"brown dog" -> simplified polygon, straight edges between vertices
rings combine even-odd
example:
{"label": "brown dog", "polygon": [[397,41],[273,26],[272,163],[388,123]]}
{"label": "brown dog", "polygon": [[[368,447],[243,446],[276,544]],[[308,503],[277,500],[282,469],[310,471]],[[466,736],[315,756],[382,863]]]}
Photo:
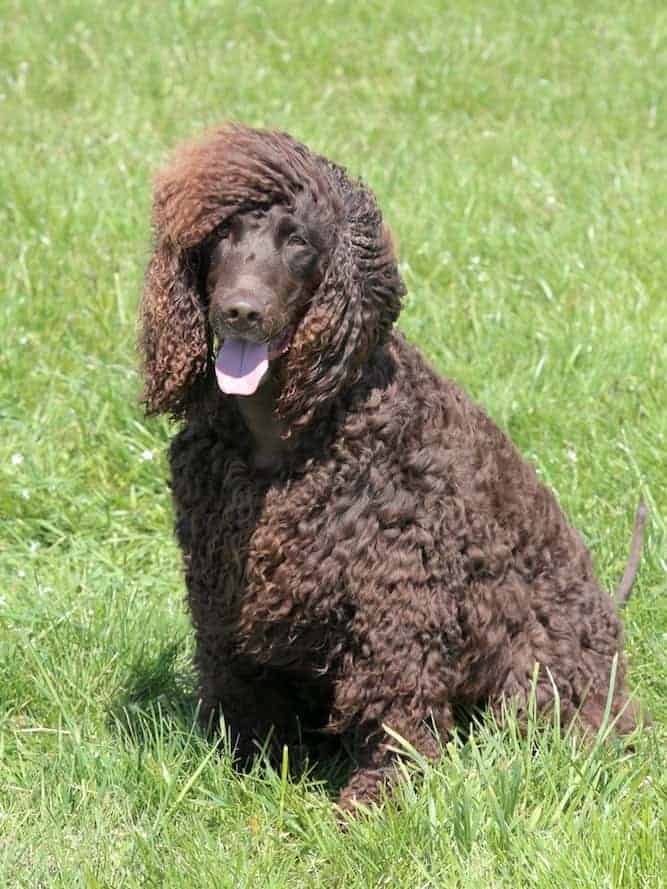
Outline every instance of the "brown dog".
{"label": "brown dog", "polygon": [[146,276],[141,333],[147,409],[183,419],[170,453],[177,536],[183,551],[189,603],[195,628],[203,719],[221,711],[238,755],[250,758],[271,731],[276,744],[294,742],[303,726],[350,737],[357,764],[341,800],[371,799],[393,763],[384,726],[390,726],[428,757],[440,751],[432,730],[444,737],[452,730],[456,705],[485,705],[499,713],[508,699],[525,711],[537,663],[537,706],[548,711],[557,688],[563,726],[573,719],[595,731],[603,720],[608,699],[618,732],[632,731],[636,718],[625,689],[621,623],[609,595],[597,584],[587,549],[533,469],[485,413],[456,384],[437,375],[393,327],[404,292],[391,241],[372,193],[336,166],[285,135],[228,125],[180,151],[157,179],[154,208],[155,248]]}

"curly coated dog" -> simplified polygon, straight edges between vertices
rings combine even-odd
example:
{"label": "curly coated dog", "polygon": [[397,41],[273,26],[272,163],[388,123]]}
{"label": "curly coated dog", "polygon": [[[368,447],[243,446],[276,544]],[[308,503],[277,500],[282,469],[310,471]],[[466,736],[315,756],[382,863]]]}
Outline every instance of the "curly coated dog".
{"label": "curly coated dog", "polygon": [[304,728],[347,736],[356,765],[341,795],[341,805],[373,799],[394,768],[386,727],[392,727],[426,757],[435,757],[454,724],[456,707],[486,706],[500,715],[507,700],[525,713],[533,679],[538,709],[548,711],[557,699],[564,725],[576,719],[584,728],[599,728],[609,699],[618,732],[632,731],[637,715],[625,688],[621,622],[611,599],[594,578],[590,554],[548,490],[501,430],[456,384],[439,376],[394,328],[404,294],[391,237],[369,188],[283,133],[226,125],[181,148],[157,177],[154,200],[154,251],[147,270],[141,313],[145,405],[149,413],[166,412],[184,421],[170,448],[173,496],[196,642],[202,717],[207,722],[220,713],[239,757],[248,759],[270,734],[275,744],[294,743]]}

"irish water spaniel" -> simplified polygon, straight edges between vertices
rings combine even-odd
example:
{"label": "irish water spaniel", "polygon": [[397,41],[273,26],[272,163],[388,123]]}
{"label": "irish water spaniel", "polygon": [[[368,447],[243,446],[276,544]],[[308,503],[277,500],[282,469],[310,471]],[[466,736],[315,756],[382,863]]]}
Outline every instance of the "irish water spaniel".
{"label": "irish water spaniel", "polygon": [[[292,743],[309,727],[348,738],[356,762],[340,804],[371,800],[393,769],[385,726],[391,727],[428,758],[440,752],[434,731],[446,739],[459,706],[488,706],[499,714],[508,699],[524,712],[537,663],[536,706],[548,712],[557,692],[563,721],[599,728],[609,693],[619,731],[631,731],[636,719],[623,682],[622,627],[611,598],[594,578],[590,555],[550,492],[500,429],[456,384],[438,375],[394,327],[404,292],[390,235],[370,189],[285,134],[226,125],[181,148],[157,177],[154,200],[154,251],[147,270],[141,313],[145,404],[149,413],[167,412],[183,422],[169,449],[173,496],[196,643],[202,719],[220,714],[240,758],[250,758],[271,733],[275,744]],[[614,688],[609,690],[615,656],[619,656]]]}

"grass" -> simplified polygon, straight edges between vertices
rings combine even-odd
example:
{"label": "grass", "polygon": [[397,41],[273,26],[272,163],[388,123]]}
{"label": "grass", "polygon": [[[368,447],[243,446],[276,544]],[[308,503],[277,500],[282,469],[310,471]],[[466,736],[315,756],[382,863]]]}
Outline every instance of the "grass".
{"label": "grass", "polygon": [[[0,183],[0,331],[0,883],[7,886],[176,887],[660,887],[667,872],[667,602],[665,540],[667,509],[666,115],[667,11],[659,0],[454,2],[265,3],[63,1],[59,4],[3,0],[0,9],[0,119],[4,136]],[[600,577],[610,589],[622,575],[637,497],[643,492],[652,510],[639,580],[626,615],[630,683],[653,714],[654,730],[640,734],[633,754],[607,742],[587,749],[547,728],[524,740],[485,721],[466,742],[452,741],[439,764],[425,766],[408,754],[405,781],[394,799],[339,832],[321,777],[335,779],[336,762],[298,779],[260,766],[243,778],[193,728],[191,641],[165,478],[166,421],[144,421],[137,404],[134,315],[149,244],[150,176],[175,141],[223,118],[279,126],[361,175],[373,186],[398,239],[409,294],[401,325],[443,372],[464,384],[535,463],[591,546]]]}

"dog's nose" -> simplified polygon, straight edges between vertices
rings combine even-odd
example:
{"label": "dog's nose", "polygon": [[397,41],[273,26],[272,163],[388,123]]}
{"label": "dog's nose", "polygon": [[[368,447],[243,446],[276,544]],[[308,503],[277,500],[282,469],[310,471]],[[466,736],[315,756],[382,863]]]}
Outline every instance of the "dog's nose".
{"label": "dog's nose", "polygon": [[238,296],[229,300],[222,308],[219,316],[222,323],[232,327],[237,327],[242,329],[249,328],[257,325],[261,325],[264,315],[263,308],[257,301],[245,296]]}

